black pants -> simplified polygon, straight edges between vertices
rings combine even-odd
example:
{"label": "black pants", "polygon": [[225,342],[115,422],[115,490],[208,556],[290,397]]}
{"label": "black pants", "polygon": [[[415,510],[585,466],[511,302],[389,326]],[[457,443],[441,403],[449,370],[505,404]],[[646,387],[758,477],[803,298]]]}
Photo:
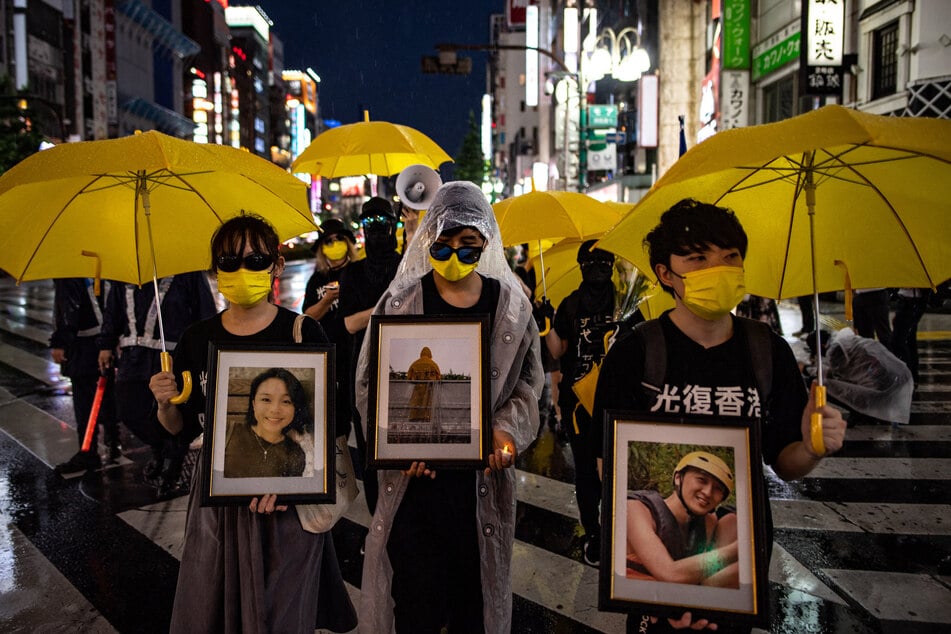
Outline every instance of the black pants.
{"label": "black pants", "polygon": [[854,325],[857,332],[861,337],[872,338],[877,337],[880,343],[887,347],[891,346],[891,327],[889,321],[889,314],[888,293],[886,289],[861,293],[855,293],[853,300]]}
{"label": "black pants", "polygon": [[815,328],[814,303],[814,297],[810,295],[802,296],[796,298],[799,306],[802,318],[802,326],[801,331],[804,333],[814,332]]}
{"label": "black pants", "polygon": [[581,523],[587,536],[600,536],[600,520],[601,482],[597,472],[597,448],[592,440],[593,421],[583,406],[562,399],[563,426],[567,429],[569,441],[574,460],[575,474],[576,496]]}
{"label": "black pants", "polygon": [[432,480],[425,478],[412,479],[396,514],[386,550],[393,569],[392,597],[395,603],[394,613],[397,633],[437,634],[446,626],[450,634],[484,632],[482,591],[476,508],[475,473],[471,471],[455,471],[444,469]]}
{"label": "black pants", "polygon": [[[94,402],[99,375],[95,374],[84,374],[79,376],[70,377],[72,388],[73,407],[80,449],[84,439],[90,413]],[[114,399],[114,383],[111,377],[107,383],[101,404],[92,441],[91,451],[96,451],[100,428],[104,430],[106,441],[118,443],[118,430],[114,412],[115,408]]]}
{"label": "black pants", "polygon": [[891,350],[895,356],[905,362],[912,374],[915,384],[919,381],[919,371],[917,340],[917,331],[919,322],[926,310],[929,299],[928,297],[920,297],[916,298],[900,296],[898,302],[893,323],[892,343]]}

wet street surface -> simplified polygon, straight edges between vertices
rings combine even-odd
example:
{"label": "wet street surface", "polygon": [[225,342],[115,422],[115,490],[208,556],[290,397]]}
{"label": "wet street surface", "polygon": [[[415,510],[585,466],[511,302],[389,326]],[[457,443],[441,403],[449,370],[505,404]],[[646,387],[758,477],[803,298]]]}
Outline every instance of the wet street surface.
{"label": "wet street surface", "polygon": [[[71,479],[54,474],[52,466],[69,458],[76,450],[76,436],[68,383],[51,360],[47,344],[52,327],[53,286],[51,282],[14,283],[7,277],[0,280],[0,632],[167,632],[181,552],[186,496],[160,501],[141,475],[148,451],[123,431],[123,458],[115,465]],[[772,632],[798,633],[951,632],[951,314],[927,314],[920,329],[921,382],[913,400],[910,424],[897,427],[872,419],[851,418],[845,447],[801,482],[783,483],[770,474],[768,488],[776,532],[769,579]],[[570,452],[547,427],[519,460],[518,520],[513,564],[514,632],[624,632],[624,616],[597,610],[597,570],[583,563]],[[361,549],[369,520],[362,496],[332,532],[353,602],[360,601]],[[298,310],[310,266],[290,263],[280,286],[281,304]],[[780,306],[786,332],[798,330],[798,311],[794,304]],[[841,304],[826,307],[841,312]]]}

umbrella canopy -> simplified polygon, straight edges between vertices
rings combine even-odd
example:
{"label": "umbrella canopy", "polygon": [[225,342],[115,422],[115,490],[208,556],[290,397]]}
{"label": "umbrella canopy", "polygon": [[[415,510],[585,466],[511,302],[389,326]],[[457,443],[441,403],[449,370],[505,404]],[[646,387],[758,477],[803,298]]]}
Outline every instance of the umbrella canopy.
{"label": "umbrella canopy", "polygon": [[751,240],[745,263],[748,292],[777,299],[843,289],[845,285],[842,262],[855,288],[882,287],[934,287],[951,275],[951,121],[921,118],[882,117],[832,105],[781,122],[724,131],[693,147],[676,162],[629,214],[605,235],[598,246],[623,256],[653,276],[641,241],[666,209],[686,196],[734,209]]}
{"label": "umbrella canopy", "polygon": [[291,166],[294,173],[308,173],[329,178],[370,174],[393,176],[411,165],[420,163],[437,170],[442,163],[453,161],[451,157],[437,144],[422,132],[407,126],[381,121],[363,121],[326,130],[317,136]]}
{"label": "umbrella canopy", "polygon": [[617,222],[619,214],[606,204],[583,193],[558,191],[534,191],[515,197],[506,199],[494,204],[493,208],[499,225],[503,245],[508,246],[544,239],[558,240],[564,238],[586,239],[600,236]]}
{"label": "umbrella canopy", "polygon": [[283,240],[316,229],[306,201],[306,184],[271,163],[242,150],[224,146],[193,143],[152,131],[118,139],[63,144],[30,156],[0,177],[0,266],[19,281],[65,277],[99,277],[142,285],[157,277],[210,268],[210,237],[222,222],[246,209],[267,218]]}

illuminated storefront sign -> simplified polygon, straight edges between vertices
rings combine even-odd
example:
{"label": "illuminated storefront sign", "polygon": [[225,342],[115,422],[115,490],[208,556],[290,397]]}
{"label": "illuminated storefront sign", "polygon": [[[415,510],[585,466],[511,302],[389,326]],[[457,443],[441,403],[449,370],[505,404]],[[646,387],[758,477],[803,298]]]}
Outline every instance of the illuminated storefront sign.
{"label": "illuminated storefront sign", "polygon": [[803,2],[801,27],[804,42],[801,53],[800,76],[800,92],[804,94],[841,96],[842,88],[842,61],[844,42],[845,16],[845,0],[808,0]]}
{"label": "illuminated storefront sign", "polygon": [[720,106],[719,129],[723,130],[740,127],[744,127],[749,124],[750,76],[749,70],[724,70],[721,75],[720,94]]}
{"label": "illuminated storefront sign", "polygon": [[753,57],[752,80],[756,81],[766,75],[799,58],[800,52],[800,30],[801,26],[798,21],[775,33],[765,40],[756,45],[753,50]]}
{"label": "illuminated storefront sign", "polygon": [[723,26],[722,33],[722,44],[721,69],[750,69],[750,0],[722,0],[721,13]]}

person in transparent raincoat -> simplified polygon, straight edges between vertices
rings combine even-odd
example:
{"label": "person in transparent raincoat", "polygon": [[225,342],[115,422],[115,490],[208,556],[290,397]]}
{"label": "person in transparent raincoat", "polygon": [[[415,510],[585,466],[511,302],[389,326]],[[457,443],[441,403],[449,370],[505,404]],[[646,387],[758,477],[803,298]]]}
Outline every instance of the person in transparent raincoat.
{"label": "person in transparent raincoat", "polygon": [[[450,631],[510,632],[512,615],[511,562],[514,537],[516,501],[515,457],[533,441],[539,421],[537,403],[543,381],[538,334],[531,305],[506,262],[494,213],[480,189],[469,182],[452,182],[441,186],[406,252],[396,276],[375,307],[374,314],[389,315],[490,313],[490,361],[493,450],[486,471],[442,470],[437,473],[416,461],[408,471],[382,470],[378,472],[380,495],[366,542],[359,621],[361,632],[429,632],[448,626]],[[357,402],[363,422],[367,420],[369,342],[362,348],[356,374]]]}

